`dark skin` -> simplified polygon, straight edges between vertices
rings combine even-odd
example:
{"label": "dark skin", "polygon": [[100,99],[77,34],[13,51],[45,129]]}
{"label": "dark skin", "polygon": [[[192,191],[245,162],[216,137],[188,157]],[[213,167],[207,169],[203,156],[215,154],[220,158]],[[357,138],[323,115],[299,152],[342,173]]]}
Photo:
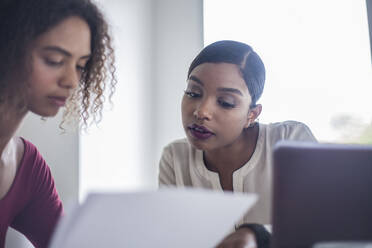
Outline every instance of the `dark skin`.
{"label": "dark skin", "polygon": [[[207,168],[212,171],[219,173],[220,182],[222,189],[229,191],[233,191],[233,173],[245,165],[249,161],[253,154],[256,146],[258,135],[259,130],[258,125],[254,124],[253,127],[248,128],[243,131],[244,138],[247,142],[242,144],[238,149],[234,149],[228,154],[222,154],[214,151],[204,153],[204,162]],[[230,166],[226,166],[227,163]]]}
{"label": "dark skin", "polygon": [[[254,124],[261,111],[261,104],[251,108],[252,100],[249,91],[237,65],[226,63],[205,63],[196,67],[191,73],[189,77],[188,84],[182,103],[182,116],[184,128],[189,141],[197,149],[203,150],[204,156],[204,163],[209,170],[217,172],[219,175],[220,183],[223,190],[233,191],[233,173],[237,170],[245,165],[250,159],[255,149],[258,137],[258,125]],[[253,248],[257,247],[255,235],[251,229],[247,228],[241,228],[224,238],[216,248]],[[210,135],[206,138],[199,134],[195,130],[195,126],[208,131]]]}
{"label": "dark skin", "polygon": [[[249,161],[253,154],[257,143],[259,129],[257,124],[252,127],[244,130],[244,136],[247,137],[246,141],[251,141],[242,146],[240,151],[237,150],[227,156],[219,153],[204,153],[204,162],[209,170],[219,173],[220,182],[222,189],[229,191],[233,191],[233,173],[237,170],[243,166]],[[256,240],[255,235],[251,229],[247,228],[241,228],[227,236],[223,240],[216,248],[257,248]],[[229,164],[229,167],[224,165]]]}

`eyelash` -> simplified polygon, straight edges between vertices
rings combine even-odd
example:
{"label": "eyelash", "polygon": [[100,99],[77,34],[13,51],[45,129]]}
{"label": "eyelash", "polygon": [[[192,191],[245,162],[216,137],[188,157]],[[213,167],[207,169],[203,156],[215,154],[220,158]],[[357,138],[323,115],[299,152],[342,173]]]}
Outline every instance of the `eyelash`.
{"label": "eyelash", "polygon": [[[227,109],[235,108],[236,105],[235,104],[231,104],[227,102],[220,99],[217,100],[217,101],[220,106]],[[196,98],[201,97],[201,94],[196,93],[191,91],[185,91],[185,94],[190,98]]]}
{"label": "eyelash", "polygon": [[[46,64],[47,64],[54,67],[60,66],[64,63],[61,61],[62,62],[57,62],[46,58],[45,60]],[[85,66],[81,66],[77,65],[76,68],[76,69],[82,73],[85,72]]]}
{"label": "eyelash", "polygon": [[59,62],[51,60],[46,58],[45,61],[47,65],[54,66],[58,66],[62,64],[62,62]]}
{"label": "eyelash", "polygon": [[218,100],[218,103],[224,108],[235,108],[235,104],[233,104],[220,100]]}
{"label": "eyelash", "polygon": [[82,73],[85,72],[85,67],[81,66],[76,66],[77,70],[78,70]]}
{"label": "eyelash", "polygon": [[222,100],[218,100],[218,102],[222,107],[227,108],[234,108],[235,106],[235,104],[232,104]]}
{"label": "eyelash", "polygon": [[199,97],[202,95],[191,91],[185,91],[185,94],[190,98],[194,98]]}

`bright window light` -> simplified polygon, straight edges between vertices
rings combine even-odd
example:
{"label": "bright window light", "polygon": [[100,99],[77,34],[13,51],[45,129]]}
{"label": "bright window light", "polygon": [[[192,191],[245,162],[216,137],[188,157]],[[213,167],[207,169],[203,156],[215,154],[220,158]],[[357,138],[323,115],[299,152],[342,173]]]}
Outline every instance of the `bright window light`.
{"label": "bright window light", "polygon": [[314,0],[310,1],[294,0],[204,0],[204,34],[205,45],[220,39],[231,39],[241,41],[251,45],[262,58],[266,67],[267,78],[263,96],[259,101],[263,106],[260,122],[268,123],[289,120],[296,120],[306,123],[320,141],[350,143],[372,143],[372,75],[367,16],[365,0]]}

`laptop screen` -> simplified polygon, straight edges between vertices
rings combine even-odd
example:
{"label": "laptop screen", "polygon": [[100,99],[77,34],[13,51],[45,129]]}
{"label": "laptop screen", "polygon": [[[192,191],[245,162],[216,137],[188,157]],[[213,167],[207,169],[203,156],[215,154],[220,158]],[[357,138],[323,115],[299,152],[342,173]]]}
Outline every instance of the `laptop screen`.
{"label": "laptop screen", "polygon": [[285,141],[277,144],[274,150],[273,187],[273,247],[312,247],[315,243],[325,241],[365,241],[372,240],[372,146],[324,144]]}

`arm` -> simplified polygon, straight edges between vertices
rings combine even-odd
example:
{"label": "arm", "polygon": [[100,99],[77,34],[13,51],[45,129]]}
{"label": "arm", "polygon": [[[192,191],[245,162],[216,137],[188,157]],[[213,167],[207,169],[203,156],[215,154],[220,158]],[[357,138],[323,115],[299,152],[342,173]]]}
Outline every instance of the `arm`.
{"label": "arm", "polygon": [[317,141],[313,134],[308,126],[302,123],[298,122],[294,122],[295,124],[287,126],[287,138],[285,139],[301,141],[317,142]]}
{"label": "arm", "polygon": [[271,235],[266,229],[263,225],[257,224],[243,224],[237,228],[235,232],[232,233],[222,240],[222,242],[216,248],[269,248],[270,246]]}

